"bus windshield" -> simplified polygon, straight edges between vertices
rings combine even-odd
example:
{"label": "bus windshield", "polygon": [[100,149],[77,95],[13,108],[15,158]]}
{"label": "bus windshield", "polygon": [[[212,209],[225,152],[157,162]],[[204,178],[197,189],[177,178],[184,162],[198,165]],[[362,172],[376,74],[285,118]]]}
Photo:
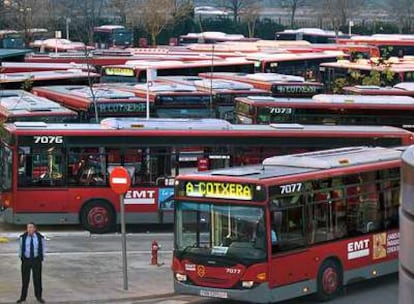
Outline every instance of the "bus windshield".
{"label": "bus windshield", "polygon": [[132,32],[128,31],[114,31],[113,34],[113,40],[115,45],[130,45],[132,41],[133,37],[132,36]]}
{"label": "bus windshield", "polygon": [[10,190],[12,187],[12,150],[6,146],[1,144],[0,149],[0,177],[1,189],[4,190]]}
{"label": "bus windshield", "polygon": [[196,255],[209,257],[214,256],[235,259],[244,264],[266,259],[267,254],[265,220],[265,214],[263,209],[258,207],[230,205],[217,205],[210,203],[206,203],[202,204],[189,202],[177,202],[176,211],[176,249],[178,254],[184,255],[187,253]]}

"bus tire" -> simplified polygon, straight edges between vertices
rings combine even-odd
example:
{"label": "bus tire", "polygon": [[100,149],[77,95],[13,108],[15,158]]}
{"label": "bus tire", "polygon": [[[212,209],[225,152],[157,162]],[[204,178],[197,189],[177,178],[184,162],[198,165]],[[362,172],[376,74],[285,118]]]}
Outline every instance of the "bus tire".
{"label": "bus tire", "polygon": [[343,275],[341,267],[338,261],[331,259],[326,259],[322,264],[319,269],[317,279],[317,292],[316,296],[317,300],[321,302],[328,301],[333,299],[339,295],[342,289],[343,285]]}
{"label": "bus tire", "polygon": [[94,200],[87,203],[82,209],[80,215],[80,219],[81,223],[84,228],[92,233],[96,233],[100,234],[110,232],[114,229],[115,225],[115,213],[111,205],[107,202],[99,200]]}

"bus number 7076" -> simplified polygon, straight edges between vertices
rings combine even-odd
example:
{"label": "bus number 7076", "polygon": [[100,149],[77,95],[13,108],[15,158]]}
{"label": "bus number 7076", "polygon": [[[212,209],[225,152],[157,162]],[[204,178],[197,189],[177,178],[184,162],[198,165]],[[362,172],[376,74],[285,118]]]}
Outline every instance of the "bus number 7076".
{"label": "bus number 7076", "polygon": [[63,136],[34,136],[34,143],[37,144],[62,144],[63,142]]}

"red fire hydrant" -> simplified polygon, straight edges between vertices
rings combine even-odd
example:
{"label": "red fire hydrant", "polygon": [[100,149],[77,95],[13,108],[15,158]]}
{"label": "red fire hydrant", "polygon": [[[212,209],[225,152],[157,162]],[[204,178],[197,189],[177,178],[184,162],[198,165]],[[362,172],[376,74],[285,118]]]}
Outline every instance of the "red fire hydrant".
{"label": "red fire hydrant", "polygon": [[158,265],[158,254],[159,246],[157,241],[155,240],[153,240],[151,248],[151,265]]}

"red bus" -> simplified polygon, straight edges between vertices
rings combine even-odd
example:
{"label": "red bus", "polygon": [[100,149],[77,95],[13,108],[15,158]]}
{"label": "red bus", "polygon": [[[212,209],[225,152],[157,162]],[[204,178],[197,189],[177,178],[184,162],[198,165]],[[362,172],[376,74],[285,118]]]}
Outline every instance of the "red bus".
{"label": "red bus", "polygon": [[[33,88],[32,92],[36,95],[48,98],[61,104],[66,107],[75,111],[79,114],[81,122],[95,122],[97,116],[99,120],[106,117],[124,117],[128,116],[137,117],[146,117],[146,100],[138,97],[131,93],[100,85],[99,87],[79,86],[60,86],[38,87]],[[153,114],[153,106],[150,102],[150,113]]]}
{"label": "red bus", "polygon": [[373,72],[377,72],[380,73],[380,81],[382,86],[391,86],[400,82],[409,82],[414,81],[414,64],[407,63],[391,64],[378,64],[373,62],[360,60],[356,62],[351,62],[347,60],[341,60],[336,62],[322,63],[320,66],[320,81],[325,84],[326,92],[341,92],[344,86],[362,85],[365,77],[370,77]]}
{"label": "red bus", "polygon": [[66,84],[69,85],[80,85],[85,84],[94,83],[99,81],[100,75],[96,73],[91,72],[87,72],[79,70],[57,70],[55,71],[38,71],[32,72],[10,73],[6,73],[0,74],[0,87],[3,89],[19,89],[26,85],[29,86],[62,85]]}
{"label": "red bus", "polygon": [[166,76],[162,77],[158,77],[159,80],[164,82],[195,86],[198,90],[207,94],[211,97],[211,102],[214,108],[214,116],[232,122],[234,121],[234,112],[235,98],[245,96],[269,96],[270,94],[268,91],[254,88],[253,85],[233,80],[217,79],[208,79],[199,77],[175,76]]}
{"label": "red bus", "polygon": [[340,293],[342,287],[358,280],[374,278],[398,271],[399,231],[398,211],[400,195],[400,159],[403,149],[361,146],[273,157],[264,160],[262,164],[245,168],[235,168],[216,170],[206,173],[179,176],[176,180],[175,193],[175,236],[172,267],[174,274],[174,288],[176,293],[189,294],[256,303],[271,303],[315,293],[321,301],[332,299]]}
{"label": "red bus", "polygon": [[405,96],[409,96],[414,97],[414,82],[402,82],[390,87],[373,86],[367,85],[359,85],[351,87],[344,87],[342,91],[346,94],[367,95],[388,95]]}
{"label": "red bus", "polygon": [[400,127],[412,130],[414,127],[414,118],[412,114],[414,110],[414,98],[406,96],[368,96],[323,94],[319,94],[310,99],[261,97],[257,97],[237,98],[235,111],[236,123],[249,124],[286,123],[313,124],[346,125],[386,125]]}
{"label": "red bus", "polygon": [[254,70],[254,63],[241,58],[234,58],[232,59],[211,60],[185,61],[133,61],[124,65],[112,66],[106,66],[102,67],[102,82],[122,82],[145,83],[147,78],[147,69],[149,68],[156,71],[157,76],[172,76],[176,75],[195,76],[203,72],[220,72],[227,71],[252,73]]}
{"label": "red bus", "polygon": [[[157,80],[152,82],[151,86],[148,86],[149,98],[155,109],[154,113],[155,117],[164,118],[208,118],[215,117],[213,100],[208,92],[198,90],[194,85],[177,84],[167,83]],[[130,92],[141,98],[146,98],[147,92],[147,84],[119,83],[110,83],[106,85],[112,86],[120,90]]]}
{"label": "red bus", "polygon": [[301,76],[308,80],[316,80],[318,77],[320,64],[328,62],[336,62],[340,58],[348,57],[343,52],[338,51],[334,52],[306,53],[299,53],[295,54],[291,53],[271,54],[262,53],[252,54],[247,54],[245,59],[254,62],[255,72],[270,73],[275,73]]}
{"label": "red bus", "polygon": [[59,104],[48,99],[37,96],[22,90],[2,90],[0,93],[0,123],[19,121],[41,121],[49,123],[55,123],[78,122],[78,114],[64,107]]}
{"label": "red bus", "polygon": [[116,166],[121,165],[128,169],[133,183],[125,198],[126,208],[126,219],[128,223],[172,223],[173,189],[175,175],[197,171],[258,163],[265,158],[273,155],[335,147],[358,145],[376,145],[387,146],[408,145],[414,143],[412,133],[401,129],[390,127],[331,126],[263,125],[246,126],[234,125],[222,120],[164,119],[151,120],[124,118],[108,118],[97,124],[50,124],[39,122],[17,122],[3,125],[0,149],[0,159],[3,164],[0,168],[1,201],[0,206],[4,209],[3,218],[8,223],[22,224],[31,221],[41,224],[81,224],[87,229],[94,232],[107,232],[119,221],[119,197],[110,189],[108,181],[110,171]]}
{"label": "red bus", "polygon": [[414,35],[385,34],[377,34],[369,36],[354,36],[347,39],[341,38],[337,39],[337,43],[342,44],[360,44],[371,45],[375,46],[379,49],[380,57],[384,58],[388,58],[392,56],[401,57],[408,55],[414,55]]}
{"label": "red bus", "polygon": [[321,82],[306,81],[303,77],[299,76],[271,73],[256,73],[252,74],[242,73],[218,72],[216,73],[200,73],[199,76],[205,78],[223,79],[247,83],[254,86],[255,88],[265,90],[271,92],[272,96],[277,97],[295,97],[299,98],[304,97],[311,97],[314,95],[324,93],[324,86]]}

